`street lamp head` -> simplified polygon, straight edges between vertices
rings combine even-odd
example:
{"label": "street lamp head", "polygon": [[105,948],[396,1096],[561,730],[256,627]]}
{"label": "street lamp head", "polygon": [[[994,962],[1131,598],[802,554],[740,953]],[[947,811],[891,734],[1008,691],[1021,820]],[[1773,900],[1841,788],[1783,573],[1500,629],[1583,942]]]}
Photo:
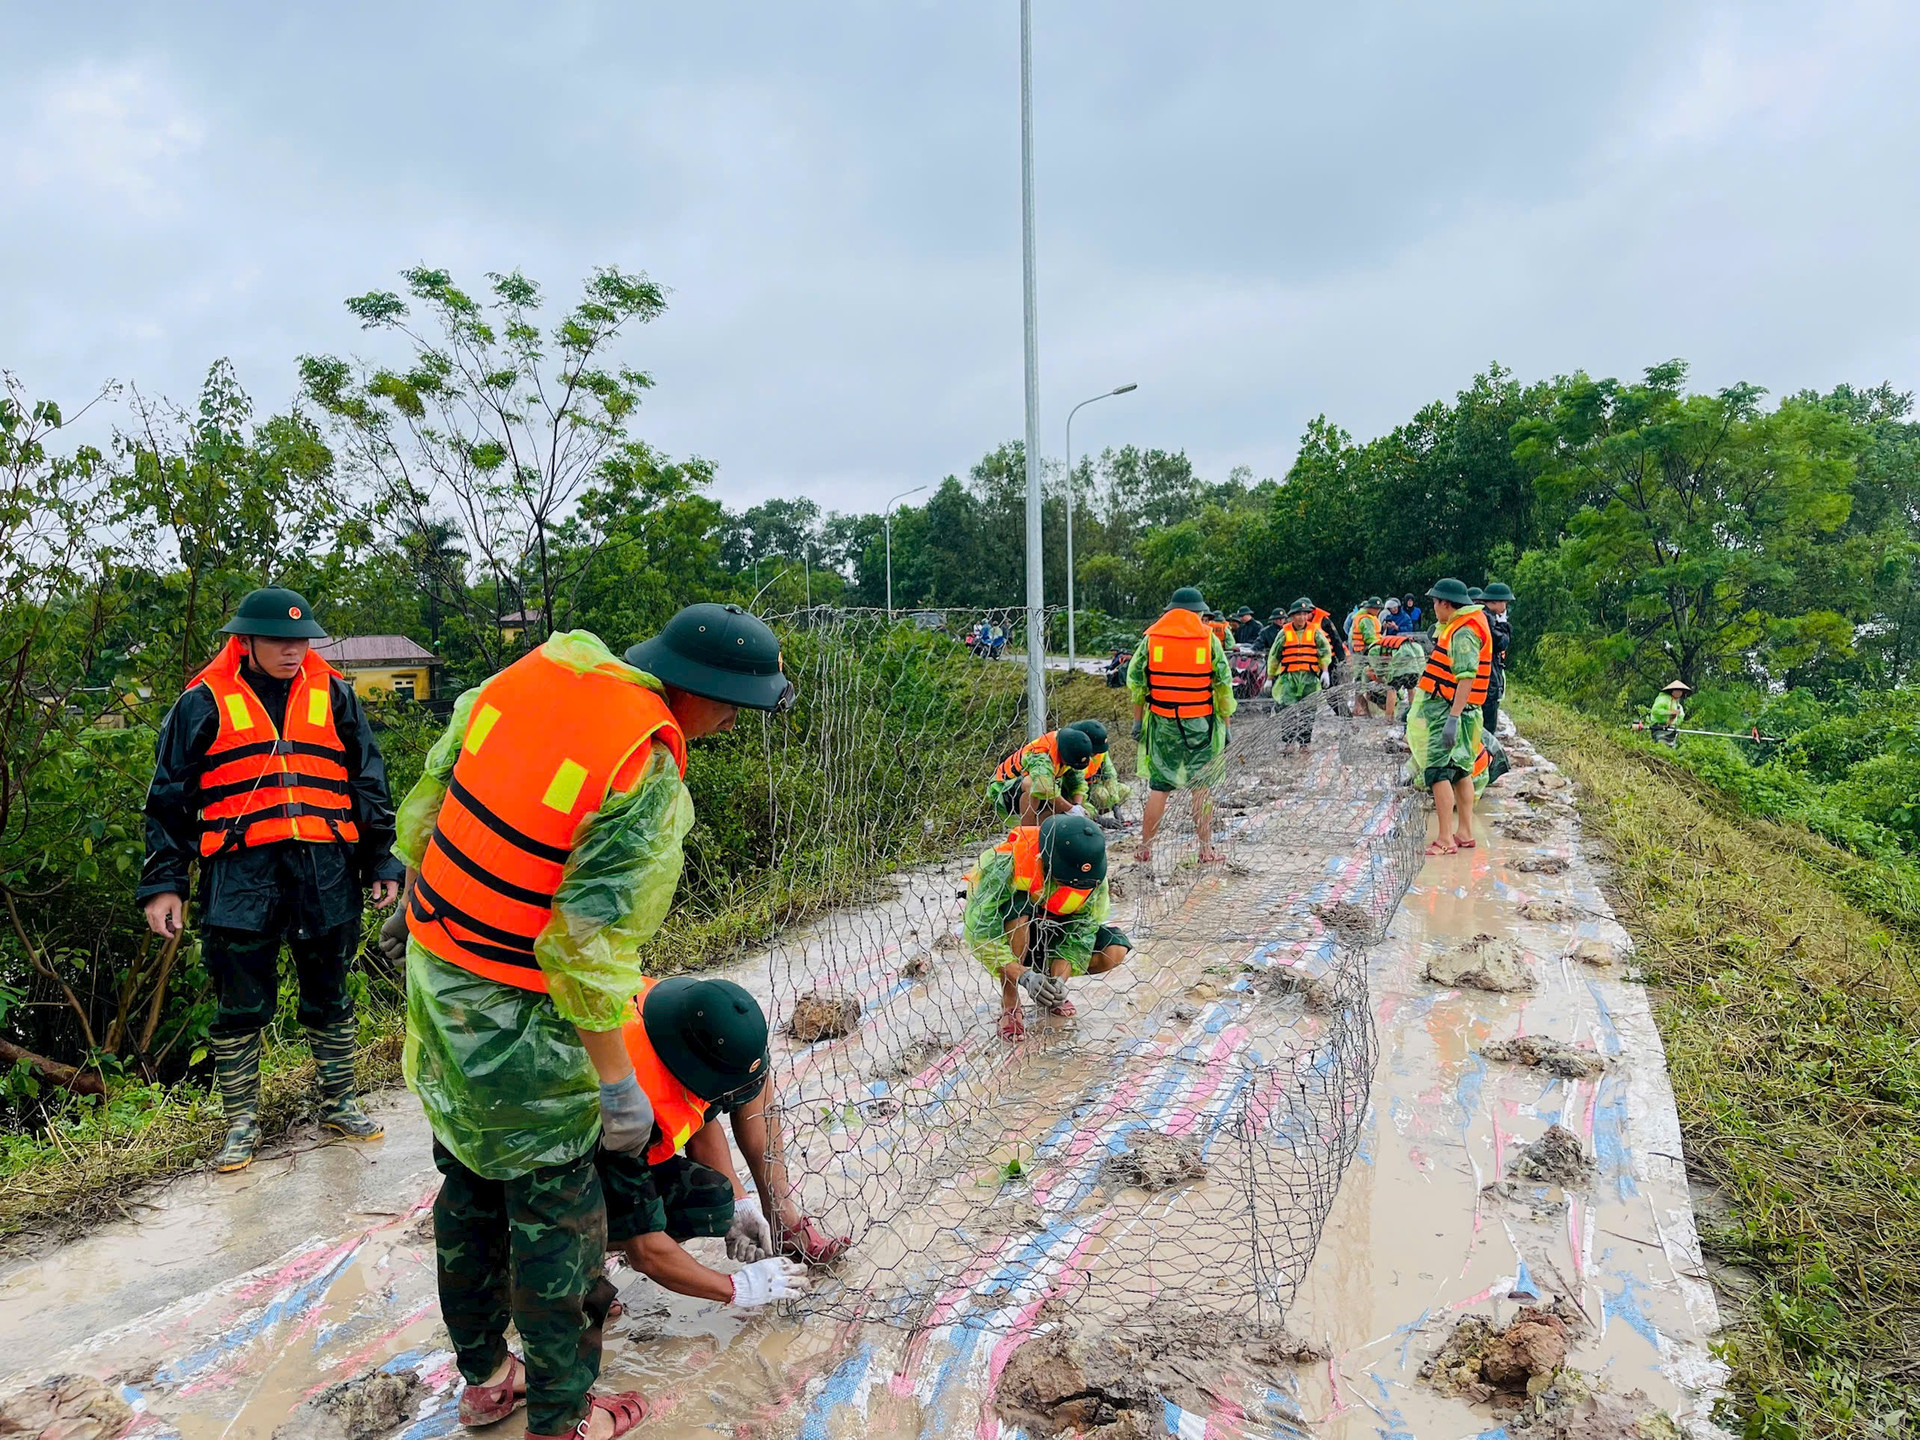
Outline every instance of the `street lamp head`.
{"label": "street lamp head", "polygon": [[1137,383],[1130,382],[1121,386],[1117,387],[1109,393],[1113,395],[1119,395],[1131,392],[1138,388]]}

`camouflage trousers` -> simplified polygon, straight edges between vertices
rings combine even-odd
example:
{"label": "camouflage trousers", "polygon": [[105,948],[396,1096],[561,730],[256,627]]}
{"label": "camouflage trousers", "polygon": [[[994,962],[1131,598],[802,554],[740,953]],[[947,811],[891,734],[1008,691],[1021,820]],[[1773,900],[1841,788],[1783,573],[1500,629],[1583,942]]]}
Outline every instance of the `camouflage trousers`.
{"label": "camouflage trousers", "polygon": [[564,1164],[542,1167],[508,1181],[487,1179],[466,1168],[436,1141],[433,1158],[444,1179],[433,1209],[440,1305],[464,1379],[477,1385],[490,1379],[507,1354],[505,1334],[510,1319],[521,1336],[527,1378],[529,1433],[552,1435],[570,1431],[587,1414],[587,1397],[599,1374],[607,1288],[603,1276],[607,1214],[592,1151]]}

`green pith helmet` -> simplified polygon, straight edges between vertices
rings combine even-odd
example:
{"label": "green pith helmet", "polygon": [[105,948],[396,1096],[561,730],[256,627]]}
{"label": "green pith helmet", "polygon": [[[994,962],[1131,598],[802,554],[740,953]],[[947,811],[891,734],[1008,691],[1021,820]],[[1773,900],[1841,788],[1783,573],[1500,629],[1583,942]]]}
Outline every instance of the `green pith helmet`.
{"label": "green pith helmet", "polygon": [[1179,608],[1203,613],[1206,607],[1202,593],[1196,588],[1190,586],[1177,588],[1173,593],[1169,602],[1169,609]]}
{"label": "green pith helmet", "polygon": [[1359,608],[1363,610],[1376,610],[1382,607],[1383,602],[1379,596],[1371,596],[1364,600]]}
{"label": "green pith helmet", "polygon": [[1069,726],[1056,730],[1056,744],[1061,762],[1072,769],[1083,769],[1092,759],[1094,752],[1091,738],[1082,730]]}
{"label": "green pith helmet", "polygon": [[1096,823],[1085,816],[1053,815],[1044,820],[1039,827],[1039,849],[1043,874],[1048,880],[1075,889],[1091,890],[1105,880],[1107,873],[1107,854],[1104,834]]}
{"label": "green pith helmet", "polygon": [[222,628],[223,632],[234,635],[289,639],[326,639],[327,633],[314,618],[306,599],[297,592],[283,588],[265,588],[252,591],[242,598],[232,619]]}
{"label": "green pith helmet", "polygon": [[1096,719],[1087,719],[1075,722],[1069,727],[1082,732],[1090,739],[1094,755],[1107,753],[1109,741],[1107,729],[1102,722]]}
{"label": "green pith helmet", "polygon": [[1463,606],[1472,603],[1470,592],[1464,583],[1449,576],[1438,581],[1426,592],[1429,598]]}
{"label": "green pith helmet", "polygon": [[1484,597],[1485,592],[1478,587],[1469,587],[1468,594],[1470,602],[1479,603]]}
{"label": "green pith helmet", "polygon": [[1271,613],[1269,617],[1269,621],[1276,621],[1285,618],[1285,612],[1277,607]]}
{"label": "green pith helmet", "polygon": [[766,624],[736,605],[704,603],[684,607],[670,619],[657,636],[628,648],[625,662],[680,690],[724,703],[764,711],[780,710],[791,704],[792,686],[783,672],[779,640]]}
{"label": "green pith helmet", "polygon": [[1517,598],[1511,588],[1503,582],[1495,581],[1486,586],[1483,592],[1483,600],[1510,602]]}
{"label": "green pith helmet", "polygon": [[1251,607],[1241,606],[1237,613],[1238,617],[1249,619],[1253,617],[1253,611]]}
{"label": "green pith helmet", "polygon": [[764,1080],[768,1067],[768,1024],[760,1006],[744,988],[729,980],[679,975],[659,982],[646,992],[640,1014],[648,1041],[671,1074],[698,1098],[715,1101]]}
{"label": "green pith helmet", "polygon": [[1313,601],[1308,597],[1303,596],[1295,600],[1290,606],[1288,612],[1289,618],[1294,614],[1306,613],[1311,614],[1315,607]]}

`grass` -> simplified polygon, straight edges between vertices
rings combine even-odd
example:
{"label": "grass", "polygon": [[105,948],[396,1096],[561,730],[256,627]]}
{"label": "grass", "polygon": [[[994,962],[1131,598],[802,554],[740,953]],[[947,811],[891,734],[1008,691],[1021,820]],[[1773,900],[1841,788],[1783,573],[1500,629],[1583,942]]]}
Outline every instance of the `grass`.
{"label": "grass", "polygon": [[[0,1239],[34,1229],[66,1236],[126,1212],[126,1200],[137,1187],[201,1167],[214,1155],[224,1131],[217,1102],[203,1083],[189,1081],[173,1086],[114,1084],[108,1103],[75,1102],[53,1109],[49,1122],[31,1135],[0,1134]],[[710,969],[827,910],[881,891],[884,872],[948,856],[911,843],[894,847],[888,867],[822,866],[816,856],[804,866],[782,865],[746,878],[737,901],[700,916],[670,916],[651,948],[660,974]],[[291,990],[282,995],[286,1023],[271,1030],[263,1072],[262,1136],[272,1142],[310,1113],[313,1063],[291,1020]],[[1134,762],[1128,694],[1087,676],[1049,676],[1050,708],[1058,719],[1100,718],[1107,724],[1119,773],[1130,779]],[[399,1083],[404,1018],[390,994],[383,1003],[363,1004],[359,1080],[366,1089]],[[984,799],[985,777],[1000,754],[974,756],[951,771],[954,787],[979,794],[978,840],[994,829]],[[1024,673],[1008,664],[1003,683],[1016,687]],[[901,825],[917,836],[918,813],[901,817]]]}
{"label": "grass", "polygon": [[1920,1419],[1920,982],[1920,941],[1912,895],[1872,865],[1799,827],[1756,818],[1652,745],[1616,737],[1568,709],[1517,694],[1511,708],[1522,729],[1578,782],[1583,820],[1610,848],[1616,906],[1653,986],[1692,1176],[1717,1190],[1725,1215],[1701,1217],[1706,1252],[1741,1283],[1721,1287],[1727,1332],[1720,1348],[1733,1369],[1724,1416],[1749,1440],[1907,1433]]}

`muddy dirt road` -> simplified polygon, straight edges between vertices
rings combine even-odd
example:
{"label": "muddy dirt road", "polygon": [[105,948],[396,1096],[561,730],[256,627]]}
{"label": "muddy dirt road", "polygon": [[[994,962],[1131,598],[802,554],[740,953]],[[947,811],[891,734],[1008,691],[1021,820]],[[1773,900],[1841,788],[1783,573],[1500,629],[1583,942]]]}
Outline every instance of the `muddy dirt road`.
{"label": "muddy dirt road", "polygon": [[[1704,1344],[1717,1319],[1700,1263],[1659,1041],[1556,775],[1539,765],[1515,771],[1484,810],[1479,848],[1428,863],[1369,965],[1381,1057],[1361,1138],[1288,1327],[1327,1344],[1331,1359],[1252,1373],[1227,1354],[1165,1386],[1135,1434],[1445,1436],[1498,1433],[1489,1409],[1436,1393],[1418,1371],[1463,1313],[1510,1318],[1528,1298],[1564,1297],[1585,1320],[1568,1361],[1697,1423],[1715,1374]],[[389,1138],[370,1148],[295,1144],[237,1177],[193,1176],[148,1197],[132,1218],[0,1273],[0,1395],[72,1376],[51,1406],[77,1418],[68,1433],[201,1437],[436,1436],[454,1433],[455,1376],[434,1305],[429,1217],[434,1180],[417,1103],[401,1093],[380,1099]],[[1031,1234],[1000,1234],[938,1292],[918,1332],[814,1316],[745,1318],[630,1282],[628,1316],[611,1328],[604,1380],[648,1390],[656,1405],[644,1435],[1011,1436],[991,1403],[994,1383],[1019,1343],[1051,1318],[1041,1310],[1050,1286],[1103,1245],[1104,1210]],[[1291,939],[1251,941],[1230,967],[1171,944],[1115,978],[1097,1015],[1081,1007],[1089,1038],[1128,1033],[1223,1064],[1263,1032],[1259,967],[1314,970],[1331,940],[1304,922]],[[992,995],[971,963],[938,943],[953,910],[951,875],[905,881],[889,913],[838,918],[843,932],[923,937],[935,977],[911,1001],[944,1026],[991,1017]],[[1064,1188],[1076,1165],[1096,1164],[1125,1116],[1068,1105],[1114,1061],[1098,1044],[1051,1053],[1040,1036],[1025,1071],[1034,1095],[1057,1097]],[[1512,943],[1494,955],[1533,987],[1502,994],[1426,979],[1428,966],[1478,935]],[[1175,1131],[1227,1096],[1204,1062],[1150,1094],[1155,1122]],[[1513,1173],[1522,1151],[1556,1122],[1573,1132],[1592,1169],[1544,1183]],[[1563,1040],[1580,1053],[1548,1055],[1564,1076],[1484,1053],[1520,1035]],[[815,938],[789,941],[786,961],[745,964],[735,976],[763,995],[812,943],[822,955],[849,953]],[[1255,855],[1180,901],[1206,906],[1209,886],[1247,885],[1302,858]],[[1299,794],[1338,781],[1328,747],[1300,764]],[[891,996],[897,953],[841,980]],[[1313,895],[1342,894],[1339,861],[1309,856]],[[778,1063],[800,1086],[820,1078],[790,1055]],[[1184,1202],[1205,1210],[1204,1183]]]}

